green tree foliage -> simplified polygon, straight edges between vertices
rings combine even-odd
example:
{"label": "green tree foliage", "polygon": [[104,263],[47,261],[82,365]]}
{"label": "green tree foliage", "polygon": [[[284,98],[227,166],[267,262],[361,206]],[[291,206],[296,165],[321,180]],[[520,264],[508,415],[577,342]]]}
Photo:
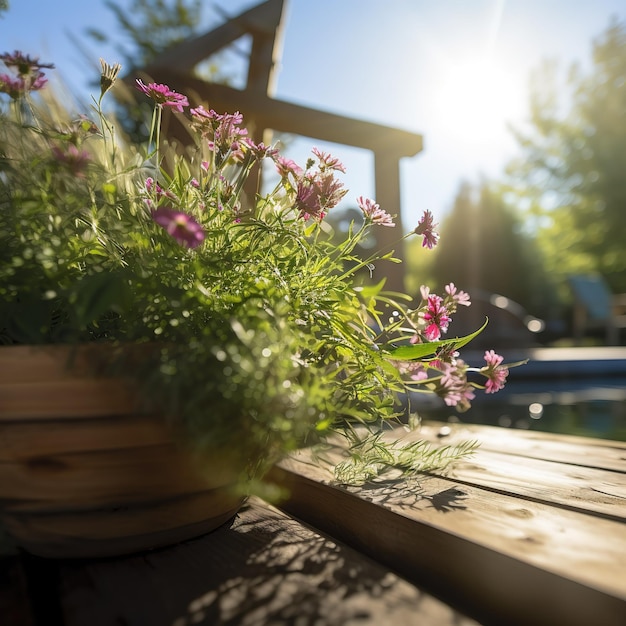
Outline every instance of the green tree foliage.
{"label": "green tree foliage", "polygon": [[[115,16],[118,26],[113,32],[105,32],[95,27],[87,29],[87,35],[98,43],[112,43],[120,55],[123,72],[128,75],[132,75],[134,70],[140,69],[148,65],[160,54],[179,43],[199,35],[209,28],[204,17],[204,10],[207,5],[203,0],[132,0],[128,2],[116,2],[112,0],[105,0],[105,5]],[[135,141],[140,143],[148,138],[149,130],[145,124],[145,120],[150,118],[147,103],[129,98],[124,98],[118,111],[118,121],[123,130]],[[186,68],[194,71],[199,77],[216,82],[229,83],[228,79],[220,73],[220,54],[194,68]]]}
{"label": "green tree foliage", "polygon": [[521,158],[510,164],[508,170],[516,196],[535,219],[539,241],[543,248],[548,269],[553,276],[563,278],[570,273],[597,271],[605,276],[614,291],[626,291],[626,254],[624,213],[626,209],[626,24],[612,20],[609,26],[592,44],[592,56],[589,68],[584,70],[578,64],[572,67],[566,80],[559,79],[558,67],[553,63],[547,63],[537,72],[531,85],[529,128],[514,131],[521,148]]}
{"label": "green tree foliage", "polygon": [[106,33],[97,28],[88,29],[88,34],[98,42],[114,42],[122,58],[122,63],[127,69],[143,67],[149,63],[159,54],[168,48],[198,34],[198,29],[201,23],[203,0],[133,0],[123,3],[106,0],[104,4],[115,15],[119,28],[113,33]]}
{"label": "green tree foliage", "polygon": [[460,288],[470,293],[477,290],[501,294],[522,304],[527,310],[537,315],[549,315],[546,279],[534,241],[523,231],[522,223],[514,209],[506,203],[502,189],[499,185],[483,181],[477,187],[462,182],[451,212],[440,226],[441,238],[433,259],[432,274],[439,291],[451,280]]}
{"label": "green tree foliage", "polygon": [[433,274],[433,264],[437,251],[437,247],[433,250],[425,250],[422,245],[422,237],[412,237],[404,241],[405,269],[405,284],[407,293],[419,299],[419,290],[421,285],[434,285],[435,281]]}

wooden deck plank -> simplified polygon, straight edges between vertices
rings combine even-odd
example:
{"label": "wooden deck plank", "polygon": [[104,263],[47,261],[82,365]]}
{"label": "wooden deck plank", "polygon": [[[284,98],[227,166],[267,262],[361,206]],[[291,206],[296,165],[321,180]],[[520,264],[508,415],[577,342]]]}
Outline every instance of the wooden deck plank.
{"label": "wooden deck plank", "polygon": [[[291,459],[281,463],[281,468],[296,478],[291,497],[299,500],[300,476],[322,485],[322,490],[336,490],[338,499],[345,493],[382,507],[420,523],[439,525],[441,529],[517,558],[526,560],[566,577],[578,577],[587,584],[608,589],[612,593],[626,597],[626,579],[623,575],[626,550],[626,525],[594,516],[591,525],[589,516],[546,504],[520,499],[516,494],[510,495],[495,493],[478,485],[463,484],[453,477],[425,476],[406,481],[383,481],[359,487],[331,485],[327,480],[329,474],[318,472],[315,465]],[[321,501],[309,506],[326,508]],[[576,572],[584,560],[585,568]],[[289,480],[288,476],[282,475],[281,481]],[[359,525],[361,520],[349,520]]]}
{"label": "wooden deck plank", "polygon": [[377,626],[388,624],[444,626],[448,624],[471,626],[477,624],[352,549],[323,537],[268,505],[253,498],[232,524],[203,537],[172,548],[121,559],[82,563],[62,562],[59,566],[60,594],[65,626],[112,626],[123,623],[127,626],[186,626],[199,623],[215,625],[320,624],[341,626],[363,624]]}
{"label": "wooden deck plank", "polygon": [[[486,427],[458,425],[442,436],[441,425],[432,423],[418,435],[446,445],[473,437],[482,443],[474,457],[454,463],[447,473],[433,473],[410,479],[386,479],[356,488],[333,484],[332,472],[305,450],[291,457],[274,470],[270,478],[290,489],[290,497],[279,505],[291,518],[254,498],[233,523],[197,540],[140,556],[102,561],[53,563],[65,626],[162,625],[308,623],[333,624],[476,624],[550,624],[622,626],[626,612],[626,473],[620,469],[626,444]],[[50,590],[50,565],[39,586]],[[342,453],[336,448],[327,455]]]}
{"label": "wooden deck plank", "polygon": [[[454,424],[451,430],[450,425],[441,422],[428,421],[420,427],[419,436],[430,441],[451,444],[479,437],[481,444],[481,449],[485,450],[561,463],[591,467],[626,473],[626,442],[556,434],[538,431],[516,430],[512,431],[501,427],[464,424]],[[513,432],[514,436],[509,435]]]}
{"label": "wooden deck plank", "polygon": [[555,463],[529,458],[523,458],[484,450],[472,460],[455,463],[448,474],[457,481],[465,484],[481,487],[490,491],[516,496],[522,499],[554,505],[585,513],[591,513],[620,522],[626,522],[626,482],[622,475],[607,471]]}
{"label": "wooden deck plank", "polygon": [[[468,475],[459,462],[448,476],[427,476],[411,481],[389,481],[352,489],[331,484],[329,472],[307,458],[305,452],[282,463],[272,477],[291,488],[291,497],[281,505],[289,513],[361,550],[420,585],[431,585],[430,589],[469,611],[476,619],[511,624],[622,624],[626,609],[626,526],[623,522],[625,501],[617,494],[606,495],[613,508],[610,516],[599,510],[600,497],[584,498],[588,475],[582,481],[576,498],[559,485],[559,473],[582,468],[519,457],[512,464],[518,474],[502,478],[495,491],[489,480],[496,453],[480,450],[470,462],[481,468],[485,484]],[[553,489],[577,503],[577,511],[562,505],[552,493]],[[535,488],[537,463],[545,473],[543,483]],[[606,472],[616,478],[616,488],[625,487],[623,475]],[[456,474],[465,471],[467,482],[457,479]],[[510,481],[511,489],[507,491],[506,480]]]}
{"label": "wooden deck plank", "polygon": [[[454,427],[431,425],[409,434],[401,430],[389,432],[388,440],[400,438],[407,442],[422,438],[441,445],[455,445],[463,441],[476,439],[481,443],[478,453],[468,460],[462,460],[454,464],[450,471],[450,476],[463,483],[522,498],[594,514],[622,522],[626,522],[626,471],[619,471],[618,466],[626,466],[621,457],[626,458],[626,443],[608,441],[605,447],[600,439],[588,443],[584,438],[579,442],[559,435],[531,436],[525,431],[512,431],[502,428],[460,425]],[[608,450],[612,454],[609,462],[594,462]],[[613,464],[613,468],[597,467]]]}
{"label": "wooden deck plank", "polygon": [[[433,435],[433,429],[408,432],[402,429],[390,430],[385,438],[390,441],[400,441],[408,443],[421,439],[426,439],[437,445],[455,445],[463,441],[478,440],[480,445],[476,453],[470,458],[457,461],[447,470],[446,475],[458,483],[531,501],[564,508],[626,523],[626,473],[583,465],[576,462],[577,456],[572,459],[573,463],[542,459],[539,452],[536,456],[518,455],[515,451],[523,447],[518,440],[518,432],[501,429],[502,435],[494,435],[487,426],[484,433],[479,426],[467,429],[459,424],[458,431],[445,426],[450,435],[443,438]],[[313,474],[310,478],[332,482],[332,473],[323,471],[320,459],[313,460],[306,451],[291,457],[312,467]],[[342,439],[337,439],[337,448],[324,451],[324,456],[330,464],[342,461]],[[579,445],[578,454],[590,456],[594,451]],[[553,452],[548,445],[548,457]],[[626,455],[626,443],[622,451]],[[561,443],[556,438],[554,444]]]}

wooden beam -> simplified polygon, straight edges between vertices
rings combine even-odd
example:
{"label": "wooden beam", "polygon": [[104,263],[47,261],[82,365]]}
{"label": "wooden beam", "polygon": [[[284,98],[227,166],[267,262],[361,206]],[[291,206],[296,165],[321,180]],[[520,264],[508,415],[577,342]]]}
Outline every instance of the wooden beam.
{"label": "wooden beam", "polygon": [[[422,135],[374,123],[317,110],[272,98],[275,88],[282,36],[282,21],[284,10],[284,0],[267,0],[200,37],[179,44],[161,55],[144,71],[145,77],[166,84],[171,88],[188,96],[193,103],[206,105],[220,113],[240,111],[244,116],[246,126],[255,140],[270,143],[272,130],[370,150],[375,153],[375,184],[377,201],[387,211],[396,215],[396,229],[380,229],[377,236],[378,247],[386,252],[395,247],[397,257],[403,259],[403,242],[397,242],[403,232],[400,202],[400,188],[399,167],[401,158],[418,154],[423,148]],[[251,34],[253,38],[245,90],[238,90],[228,86],[204,81],[194,76],[192,70],[198,63],[231,43],[244,34]],[[404,293],[404,266],[382,261],[377,273],[387,276],[387,289]],[[191,141],[184,123],[178,123],[173,119],[164,119],[167,135],[185,145]]]}
{"label": "wooden beam", "polygon": [[[283,27],[282,22],[282,13],[276,6],[276,12],[274,16],[277,20],[272,29],[269,25],[263,30],[254,30],[247,77],[246,90],[256,93],[274,96],[276,89],[278,71],[277,71],[282,52]],[[277,3],[282,6],[282,0]]]}
{"label": "wooden beam", "polygon": [[[375,155],[375,197],[378,204],[391,215],[395,215],[394,220],[396,226],[392,228],[378,228],[376,232],[377,248],[386,253],[394,250],[394,257],[404,261],[404,249],[403,242],[399,241],[404,233],[401,210],[400,187],[400,167],[399,158],[388,150],[376,150]],[[385,289],[390,291],[404,293],[405,289],[404,280],[404,265],[388,261],[380,261],[374,271],[374,282],[378,282],[382,277],[386,277]]]}
{"label": "wooden beam", "polygon": [[152,65],[173,68],[193,68],[199,63],[238,39],[244,35],[256,33],[274,37],[274,33],[280,24],[283,12],[283,0],[267,0],[222,24],[209,32],[195,38],[186,40],[172,47],[157,56]]}
{"label": "wooden beam", "polygon": [[203,103],[221,113],[239,111],[246,117],[254,119],[258,128],[269,129],[371,150],[392,159],[417,155],[422,149],[422,135],[362,120],[357,120],[340,115],[314,109],[276,99],[260,94],[240,90],[224,85],[206,82],[188,73],[168,67],[151,67],[145,71],[150,79],[166,84],[171,88],[186,95],[197,104]]}

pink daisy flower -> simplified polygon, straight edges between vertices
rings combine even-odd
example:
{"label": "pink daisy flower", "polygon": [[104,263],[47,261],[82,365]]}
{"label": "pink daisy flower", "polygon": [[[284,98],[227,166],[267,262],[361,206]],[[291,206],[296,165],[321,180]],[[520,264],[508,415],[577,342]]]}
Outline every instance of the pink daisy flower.
{"label": "pink daisy flower", "polygon": [[205,238],[205,234],[200,224],[191,216],[185,213],[162,207],[152,211],[152,217],[154,221],[165,229],[179,244],[189,248],[194,248],[200,245]]}
{"label": "pink daisy flower", "polygon": [[357,199],[357,204],[360,209],[367,220],[374,224],[391,227],[395,226],[391,215],[385,211],[381,209],[379,205],[372,200],[359,195]]}
{"label": "pink daisy flower", "polygon": [[141,91],[153,100],[157,105],[171,107],[179,112],[183,112],[184,107],[189,106],[188,98],[187,97],[172,90],[166,85],[155,83],[144,84],[141,79],[136,79],[137,89]]}

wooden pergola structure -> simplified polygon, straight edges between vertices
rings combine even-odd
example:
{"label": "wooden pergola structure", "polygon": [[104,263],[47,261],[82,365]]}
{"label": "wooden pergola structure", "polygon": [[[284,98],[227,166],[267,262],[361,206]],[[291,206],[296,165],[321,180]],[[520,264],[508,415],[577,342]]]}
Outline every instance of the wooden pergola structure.
{"label": "wooden pergola structure", "polygon": [[[143,72],[153,80],[166,84],[175,90],[209,103],[211,108],[220,112],[239,111],[243,114],[247,125],[259,142],[268,129],[371,150],[375,158],[375,200],[387,211],[397,215],[395,229],[382,228],[377,231],[379,249],[395,248],[396,256],[402,258],[403,252],[397,243],[403,231],[401,216],[400,189],[400,158],[417,155],[422,149],[423,143],[421,135],[390,127],[309,108],[274,98],[278,64],[281,56],[281,49],[285,0],[266,0],[204,35],[182,42],[158,56]],[[192,72],[197,65],[244,35],[251,35],[252,43],[245,89],[239,89],[199,79]],[[386,289],[404,292],[404,270],[402,264],[386,263],[384,268],[378,268],[387,278]]]}

